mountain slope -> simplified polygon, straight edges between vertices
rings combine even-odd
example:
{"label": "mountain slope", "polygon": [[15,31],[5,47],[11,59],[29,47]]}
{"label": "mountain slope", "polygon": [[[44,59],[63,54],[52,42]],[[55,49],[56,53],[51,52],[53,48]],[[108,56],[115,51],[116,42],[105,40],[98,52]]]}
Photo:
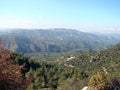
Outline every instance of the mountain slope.
{"label": "mountain slope", "polygon": [[63,57],[65,58],[63,59],[59,58],[59,61],[55,61],[58,63],[65,66],[69,67],[73,66],[71,67],[76,67],[82,70],[88,74],[95,73],[93,72],[101,71],[101,70],[107,73],[115,74],[119,75],[120,71],[120,44],[116,44],[118,45],[112,47],[112,48],[106,50],[100,51],[94,51],[88,50],[80,54],[78,53],[76,53],[72,54],[74,53],[69,54],[69,58],[68,55],[64,56],[60,56]]}
{"label": "mountain slope", "polygon": [[83,51],[84,50],[88,48],[91,49],[96,50],[100,50],[105,49],[109,46],[115,44],[119,42],[119,40],[118,40],[113,37],[104,36],[100,35],[96,35],[88,33],[86,33],[74,30],[68,29],[52,29],[44,30],[40,29],[36,30],[28,30],[19,29],[11,31],[9,33],[5,33],[1,35],[1,36],[3,43],[4,48],[11,49],[9,50],[16,51],[24,53],[50,53],[48,52],[53,53],[65,52],[78,49]]}
{"label": "mountain slope", "polygon": [[[87,85],[88,85],[88,81],[91,79],[89,78],[95,75],[96,78],[98,78],[97,81],[93,77],[93,79],[91,82],[91,83],[95,81],[96,82],[98,82],[97,84],[95,83],[96,86],[102,84],[102,86],[104,86],[104,82],[107,82],[110,84],[106,84],[111,88],[112,86],[112,89],[102,89],[103,90],[119,90],[120,86],[120,82],[119,84],[120,78],[120,44],[117,45],[111,48],[106,50],[100,51],[96,51],[88,50],[82,53],[74,52],[76,53],[63,54],[59,54],[59,56],[54,58],[55,59],[51,59],[51,61],[47,60],[47,63],[44,59],[44,61],[40,61],[35,63],[34,61],[29,61],[30,65],[27,65],[31,67],[30,71],[26,74],[31,75],[33,75],[35,79],[34,78],[34,82],[31,83],[31,88],[34,89],[39,89],[43,90],[48,89],[61,90],[65,90],[69,88],[73,88],[69,90],[76,90],[81,90],[81,88]],[[107,79],[101,77],[101,75],[99,73],[96,77],[96,72],[102,73],[105,75],[107,75]],[[17,62],[19,61],[19,63],[24,62],[22,63],[26,62],[24,58],[22,61],[21,57]],[[104,81],[103,82],[99,82],[100,81]],[[100,77],[98,76],[100,75]]]}
{"label": "mountain slope", "polygon": [[[108,89],[100,89],[103,90],[119,90],[120,86],[120,44],[116,45],[111,48],[106,50],[100,51],[96,51],[88,50],[82,53],[77,52],[73,53],[65,54],[59,54],[59,57],[56,57],[54,60],[50,61],[48,60],[43,62],[43,61],[36,62],[36,60],[30,59],[30,58],[26,56],[26,57],[21,54],[15,53],[10,52],[6,50],[5,51],[10,54],[8,57],[9,59],[9,56],[13,56],[12,61],[13,59],[14,64],[20,65],[20,66],[24,65],[25,67],[22,71],[23,74],[28,77],[29,76],[33,76],[34,79],[33,80],[31,83],[29,88],[27,89],[37,89],[44,90],[48,89],[57,90],[68,90],[66,89],[75,90],[82,90],[80,89],[87,85],[89,80],[92,85],[94,85],[90,87],[95,87],[99,85],[101,86],[99,87],[104,87]],[[107,84],[103,84],[106,82],[107,82]],[[94,73],[99,72],[96,74]],[[95,78],[91,78],[93,77],[95,77]],[[108,85],[107,86],[107,87],[104,86]]]}

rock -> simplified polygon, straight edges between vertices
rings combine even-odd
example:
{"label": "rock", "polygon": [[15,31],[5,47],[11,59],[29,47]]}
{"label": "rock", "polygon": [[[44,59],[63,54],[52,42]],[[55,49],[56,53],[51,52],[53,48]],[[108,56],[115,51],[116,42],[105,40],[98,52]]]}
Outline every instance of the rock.
{"label": "rock", "polygon": [[81,89],[83,90],[90,90],[88,86],[86,86]]}

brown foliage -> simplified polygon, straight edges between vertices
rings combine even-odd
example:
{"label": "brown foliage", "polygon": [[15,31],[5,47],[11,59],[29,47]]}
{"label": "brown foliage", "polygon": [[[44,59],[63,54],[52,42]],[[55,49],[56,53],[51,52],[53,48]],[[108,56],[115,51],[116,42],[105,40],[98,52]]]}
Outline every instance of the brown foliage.
{"label": "brown foliage", "polygon": [[26,89],[30,82],[31,82],[32,78],[30,77],[27,78],[22,76],[21,71],[22,68],[23,70],[24,66],[25,65],[18,66],[20,65],[16,65],[13,63],[14,55],[8,50],[3,50],[0,42],[0,90],[22,90]]}

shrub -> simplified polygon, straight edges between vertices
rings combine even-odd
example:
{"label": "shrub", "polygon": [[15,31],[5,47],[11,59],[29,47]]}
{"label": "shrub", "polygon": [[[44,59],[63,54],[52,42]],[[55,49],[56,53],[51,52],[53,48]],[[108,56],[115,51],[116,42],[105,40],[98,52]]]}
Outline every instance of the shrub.
{"label": "shrub", "polygon": [[101,72],[98,72],[90,78],[88,84],[90,87],[94,87],[98,89],[99,90],[106,90],[106,89],[109,85],[108,81],[107,76],[105,73]]}

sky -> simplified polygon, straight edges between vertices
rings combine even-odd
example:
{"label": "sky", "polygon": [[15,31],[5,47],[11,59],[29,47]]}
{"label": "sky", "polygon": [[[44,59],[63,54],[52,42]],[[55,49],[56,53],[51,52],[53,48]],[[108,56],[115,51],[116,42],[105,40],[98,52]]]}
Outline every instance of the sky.
{"label": "sky", "polygon": [[0,28],[66,28],[77,29],[83,31],[102,32],[107,32],[112,31],[116,32],[120,31],[120,0],[0,0]]}

